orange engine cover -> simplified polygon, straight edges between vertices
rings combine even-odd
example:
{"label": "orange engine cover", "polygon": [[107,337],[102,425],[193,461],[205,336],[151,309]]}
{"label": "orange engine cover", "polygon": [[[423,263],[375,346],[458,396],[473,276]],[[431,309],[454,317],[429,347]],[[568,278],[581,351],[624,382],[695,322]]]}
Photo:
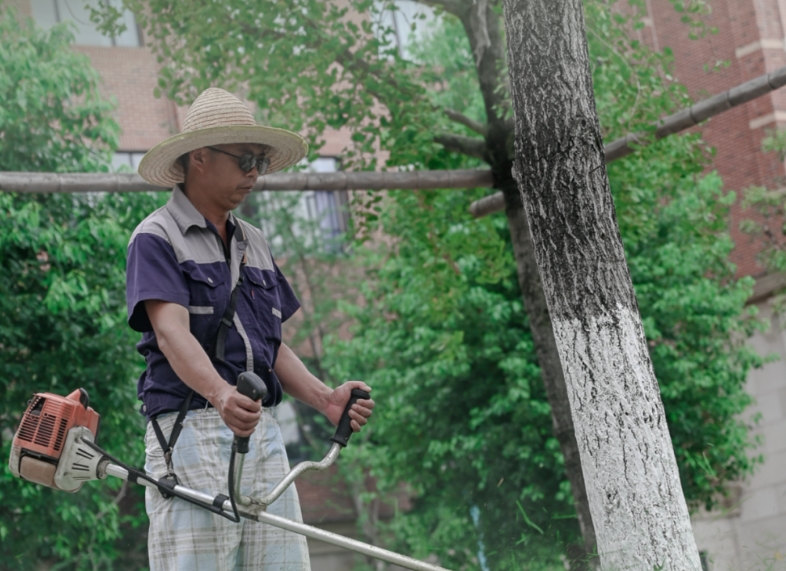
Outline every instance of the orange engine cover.
{"label": "orange engine cover", "polygon": [[76,426],[86,427],[97,439],[100,415],[87,405],[87,393],[80,388],[65,397],[49,393],[39,393],[35,394],[23,416],[12,445],[31,455],[56,460],[60,457],[68,430]]}

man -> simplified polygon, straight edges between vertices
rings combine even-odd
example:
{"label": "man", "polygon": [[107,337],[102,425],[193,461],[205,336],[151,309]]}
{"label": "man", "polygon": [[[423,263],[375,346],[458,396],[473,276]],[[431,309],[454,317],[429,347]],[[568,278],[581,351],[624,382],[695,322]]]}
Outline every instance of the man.
{"label": "man", "polygon": [[[246,456],[241,486],[243,495],[262,496],[283,477],[289,468],[279,428],[270,410],[282,399],[282,391],[324,413],[332,423],[337,423],[353,388],[370,389],[365,383],[351,380],[333,391],[312,375],[288,346],[282,342],[281,325],[299,309],[298,300],[273,259],[263,233],[230,213],[248,196],[259,175],[286,168],[302,159],[308,150],[304,139],[291,132],[257,125],[244,103],[222,89],[209,88],[196,99],[185,119],[183,132],[162,142],[146,154],[139,166],[139,174],[152,184],[174,187],[169,203],[146,218],[134,232],[128,248],[127,299],[130,326],[144,335],[137,347],[148,365],[137,386],[143,412],[149,420],[146,438],[146,471],[157,477],[176,478],[182,485],[211,494],[226,493],[229,456],[233,436],[251,436],[250,452]],[[158,490],[146,490],[146,508],[150,519],[149,548],[151,571],[250,569],[297,571],[310,568],[304,537],[255,522],[234,523],[177,498],[165,498]],[[262,406],[241,394],[234,388],[239,373],[252,370],[264,380],[269,394]],[[296,491],[293,486],[267,510],[285,518],[302,521]],[[372,413],[373,401],[360,399],[349,412],[353,430],[360,430]]]}

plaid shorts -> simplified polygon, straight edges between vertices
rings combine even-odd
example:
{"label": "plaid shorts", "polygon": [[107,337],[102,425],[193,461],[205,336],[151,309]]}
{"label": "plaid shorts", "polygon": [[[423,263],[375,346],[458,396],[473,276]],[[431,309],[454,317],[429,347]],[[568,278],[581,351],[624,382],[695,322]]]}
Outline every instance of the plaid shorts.
{"label": "plaid shorts", "polygon": [[[157,489],[146,488],[146,510],[150,521],[148,548],[151,571],[224,571],[233,570],[306,571],[310,569],[306,537],[268,525],[244,519],[235,523],[178,498],[164,499]],[[214,408],[189,411],[173,453],[173,467],[181,485],[215,496],[220,493],[227,494],[227,477],[233,435]],[[246,455],[241,486],[242,494],[257,497],[267,494],[290,469],[279,425],[269,410],[263,409],[262,417],[250,441],[250,451]],[[147,473],[155,477],[166,476],[166,468],[163,451],[149,422],[145,437]],[[302,518],[296,490],[293,484],[268,508],[268,512],[299,522]],[[159,415],[158,422],[167,439],[178,413]]]}

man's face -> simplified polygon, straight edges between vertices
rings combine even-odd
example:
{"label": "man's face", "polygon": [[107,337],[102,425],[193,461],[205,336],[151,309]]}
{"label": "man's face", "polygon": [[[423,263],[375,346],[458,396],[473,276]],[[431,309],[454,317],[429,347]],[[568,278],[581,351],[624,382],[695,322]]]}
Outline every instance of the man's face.
{"label": "man's face", "polygon": [[[210,197],[216,206],[220,206],[222,210],[229,211],[234,209],[242,203],[251,191],[258,177],[258,171],[256,167],[247,172],[242,171],[239,165],[239,159],[207,148],[200,149],[203,155],[203,162],[199,171],[200,185],[208,187]],[[266,149],[263,145],[248,143],[215,145],[215,147],[238,157],[250,152],[256,157],[261,157]]]}

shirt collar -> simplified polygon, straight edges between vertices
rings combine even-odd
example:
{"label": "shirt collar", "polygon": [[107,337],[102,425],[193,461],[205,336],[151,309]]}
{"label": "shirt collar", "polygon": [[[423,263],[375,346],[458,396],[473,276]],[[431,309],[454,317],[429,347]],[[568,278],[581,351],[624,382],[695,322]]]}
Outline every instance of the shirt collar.
{"label": "shirt collar", "polygon": [[168,202],[166,207],[177,224],[182,234],[185,235],[188,229],[193,226],[201,228],[207,228],[206,219],[195,207],[181,189],[180,185],[176,185]]}

